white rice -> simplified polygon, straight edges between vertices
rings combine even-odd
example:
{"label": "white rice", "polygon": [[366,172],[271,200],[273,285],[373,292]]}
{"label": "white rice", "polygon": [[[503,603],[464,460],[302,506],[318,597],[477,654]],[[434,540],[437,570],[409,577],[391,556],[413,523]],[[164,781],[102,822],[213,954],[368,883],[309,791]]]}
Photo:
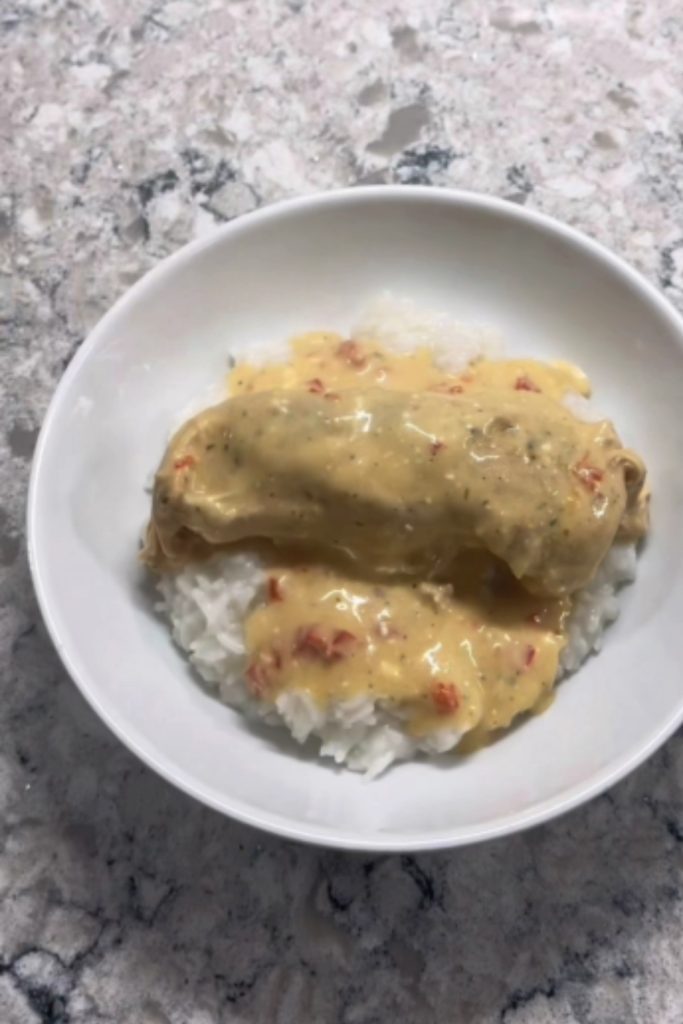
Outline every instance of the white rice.
{"label": "white rice", "polygon": [[399,352],[410,352],[422,347],[429,347],[432,351],[435,363],[442,369],[455,373],[465,369],[470,362],[478,357],[496,358],[502,356],[502,344],[499,336],[490,330],[465,326],[446,314],[424,310],[409,299],[395,296],[388,291],[368,302],[352,329],[352,336],[359,339],[371,339],[389,349]]}
{"label": "white rice", "polygon": [[[454,748],[462,736],[456,729],[445,729],[419,740],[406,734],[400,713],[388,703],[361,696],[337,702],[322,710],[306,692],[282,693],[273,706],[252,698],[245,681],[246,653],[242,626],[249,609],[265,599],[266,570],[257,556],[243,553],[216,555],[210,560],[161,577],[159,610],[170,622],[173,637],[202,679],[221,701],[269,724],[284,726],[300,744],[314,737],[322,756],[374,777],[382,772],[393,762],[415,757],[418,753],[439,754]],[[425,344],[435,351],[438,364],[453,371],[462,368],[479,354],[500,355],[500,346],[490,333],[463,328],[445,316],[426,314],[407,301],[384,296],[372,303],[352,333],[357,337],[373,338],[389,348],[406,351]],[[636,554],[634,545],[615,545],[605,558],[594,580],[575,597],[568,633],[568,642],[561,656],[559,678],[577,670],[590,653],[600,649],[605,629],[619,613],[618,588],[636,578]],[[282,358],[281,343],[274,347],[271,359]],[[577,413],[587,417],[590,409],[585,402]],[[268,350],[259,353],[268,362]]]}

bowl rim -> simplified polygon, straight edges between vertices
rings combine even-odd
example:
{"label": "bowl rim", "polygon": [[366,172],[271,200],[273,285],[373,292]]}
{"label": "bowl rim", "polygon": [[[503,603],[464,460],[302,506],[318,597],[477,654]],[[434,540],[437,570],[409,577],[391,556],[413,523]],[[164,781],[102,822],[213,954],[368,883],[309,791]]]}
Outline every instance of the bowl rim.
{"label": "bowl rim", "polygon": [[194,260],[199,253],[222,245],[227,238],[236,238],[259,223],[325,207],[344,206],[349,204],[414,202],[483,210],[522,225],[529,225],[572,246],[617,273],[663,319],[683,343],[683,318],[665,296],[646,278],[596,239],[546,214],[485,193],[424,185],[370,185],[352,186],[283,199],[243,215],[190,242],[159,261],[118,298],[87,335],[55,387],[41,426],[30,470],[26,516],[28,562],[38,605],[48,633],[64,668],[92,709],[113,733],[139,759],[168,782],[205,805],[241,823],[287,839],[315,846],[364,853],[401,853],[447,849],[469,845],[517,833],[559,817],[608,790],[651,756],[683,722],[683,694],[677,710],[665,723],[613,763],[595,772],[589,781],[578,784],[528,810],[506,815],[487,825],[433,832],[423,837],[406,832],[389,835],[335,834],[322,826],[297,823],[269,812],[256,810],[238,800],[220,798],[157,756],[156,752],[129,734],[117,715],[104,707],[96,693],[91,691],[90,673],[81,670],[61,638],[42,571],[37,539],[40,481],[53,423],[58,415],[68,386],[95,349],[111,323],[127,311],[143,293],[169,273]]}

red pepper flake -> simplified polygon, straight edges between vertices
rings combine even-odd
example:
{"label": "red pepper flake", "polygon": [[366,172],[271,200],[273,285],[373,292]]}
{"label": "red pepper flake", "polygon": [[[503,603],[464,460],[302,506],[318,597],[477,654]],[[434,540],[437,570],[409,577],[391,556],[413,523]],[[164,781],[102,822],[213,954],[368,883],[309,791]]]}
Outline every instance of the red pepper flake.
{"label": "red pepper flake", "polygon": [[451,683],[441,682],[436,682],[432,688],[431,693],[432,700],[438,713],[444,715],[451,714],[459,708],[460,701],[457,689],[455,685]]}
{"label": "red pepper flake", "polygon": [[326,391],[323,381],[319,378],[316,377],[308,381],[307,384],[308,392],[316,394],[322,394]]}
{"label": "red pepper flake", "polygon": [[541,389],[533,382],[529,376],[525,375],[519,375],[515,382],[514,389],[519,390],[540,393]]}
{"label": "red pepper flake", "polygon": [[332,641],[332,650],[335,657],[340,658],[348,656],[358,644],[358,640],[355,634],[343,629],[335,631]]}
{"label": "red pepper flake", "polygon": [[189,454],[174,461],[174,470],[181,470],[193,468],[196,464],[196,458]]}
{"label": "red pepper flake", "polygon": [[587,453],[574,468],[574,472],[581,482],[589,491],[594,492],[597,490],[598,486],[604,477],[604,472],[596,467],[592,466],[588,461]]}
{"label": "red pepper flake", "polygon": [[446,447],[445,443],[439,440],[431,443],[430,446],[430,453],[433,458],[435,456]]}
{"label": "red pepper flake", "polygon": [[528,669],[531,667],[536,659],[537,653],[537,649],[532,645],[527,645],[525,650],[524,657],[524,667]]}
{"label": "red pepper flake", "polygon": [[282,667],[283,661],[281,653],[276,647],[269,651],[261,651],[253,662],[247,668],[245,672],[249,690],[256,698],[261,699],[265,697],[270,688],[274,671],[279,671]]}
{"label": "red pepper flake", "polygon": [[284,601],[284,594],[281,582],[277,577],[270,576],[268,580],[268,599],[271,603]]}
{"label": "red pepper flake", "polygon": [[267,674],[263,665],[259,662],[254,662],[249,665],[246,670],[246,675],[249,689],[253,696],[260,698],[264,697],[267,687]]}
{"label": "red pepper flake", "polygon": [[294,651],[305,656],[316,658],[328,663],[340,660],[349,655],[358,642],[358,637],[346,630],[336,630],[331,637],[324,635],[318,626],[311,626],[300,629],[295,637]]}
{"label": "red pepper flake", "polygon": [[298,654],[311,653],[326,656],[329,648],[329,643],[316,626],[304,627],[298,631],[294,644],[294,649]]}
{"label": "red pepper flake", "polygon": [[311,626],[309,627],[302,627],[298,630],[295,638],[294,647],[295,653],[306,654],[311,654],[325,658],[329,648],[329,642],[321,633],[317,626]]}
{"label": "red pepper flake", "polygon": [[360,347],[357,342],[350,340],[345,340],[339,344],[336,353],[339,357],[343,359],[356,369],[363,369],[367,364],[367,359],[362,353]]}

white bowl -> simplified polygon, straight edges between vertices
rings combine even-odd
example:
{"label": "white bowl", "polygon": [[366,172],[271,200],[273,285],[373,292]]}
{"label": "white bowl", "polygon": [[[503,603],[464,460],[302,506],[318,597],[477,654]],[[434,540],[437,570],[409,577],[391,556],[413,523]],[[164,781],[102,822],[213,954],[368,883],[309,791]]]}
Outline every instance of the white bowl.
{"label": "white bowl", "polygon": [[[449,847],[508,833],[550,818],[601,792],[639,764],[672,733],[683,717],[682,653],[683,587],[679,525],[683,499],[682,450],[683,323],[658,293],[623,262],[586,237],[539,214],[484,196],[425,188],[377,187],[341,191],[282,203],[241,218],[165,260],[120,299],[89,336],[62,379],[43,426],[35,457],[29,498],[28,533],[34,582],[47,627],[66,667],[95,711],[127,745],[160,774],[198,799],[244,822],[296,839],[344,848],[385,851]],[[553,707],[470,759],[401,764],[373,783],[307,756],[282,740],[277,730],[255,732],[239,714],[221,705],[197,686],[162,622],[156,618],[136,560],[137,537],[150,508],[145,485],[183,408],[225,374],[227,350],[313,328],[346,328],[367,298],[386,288],[470,324],[495,328],[516,352],[575,361],[590,375],[599,403],[648,462],[654,497],[652,535],[640,562],[637,582],[623,594],[621,618],[608,632],[604,650],[559,687]]]}

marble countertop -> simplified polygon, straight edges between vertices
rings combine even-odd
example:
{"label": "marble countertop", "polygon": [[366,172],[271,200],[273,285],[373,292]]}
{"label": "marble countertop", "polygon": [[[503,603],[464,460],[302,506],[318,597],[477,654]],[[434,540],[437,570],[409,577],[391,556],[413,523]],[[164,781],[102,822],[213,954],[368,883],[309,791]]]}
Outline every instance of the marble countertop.
{"label": "marble countertop", "polygon": [[26,484],[36,434],[52,390],[85,335],[114,299],[160,257],[225,220],[284,195],[361,182],[425,182],[487,191],[553,214],[587,231],[622,254],[683,308],[683,11],[678,0],[533,0],[524,6],[461,1],[265,0],[28,0],[0,10],[0,331],[0,817],[0,1021],[4,1024],[172,1024],[433,1021],[515,1024],[679,1024],[683,1017],[683,744],[679,735],[627,781],[564,820],[474,849],[425,856],[366,857],[316,851],[259,835],[195,804],[147,770],[100,725],[64,673],[41,625],[29,579],[23,528]]}

